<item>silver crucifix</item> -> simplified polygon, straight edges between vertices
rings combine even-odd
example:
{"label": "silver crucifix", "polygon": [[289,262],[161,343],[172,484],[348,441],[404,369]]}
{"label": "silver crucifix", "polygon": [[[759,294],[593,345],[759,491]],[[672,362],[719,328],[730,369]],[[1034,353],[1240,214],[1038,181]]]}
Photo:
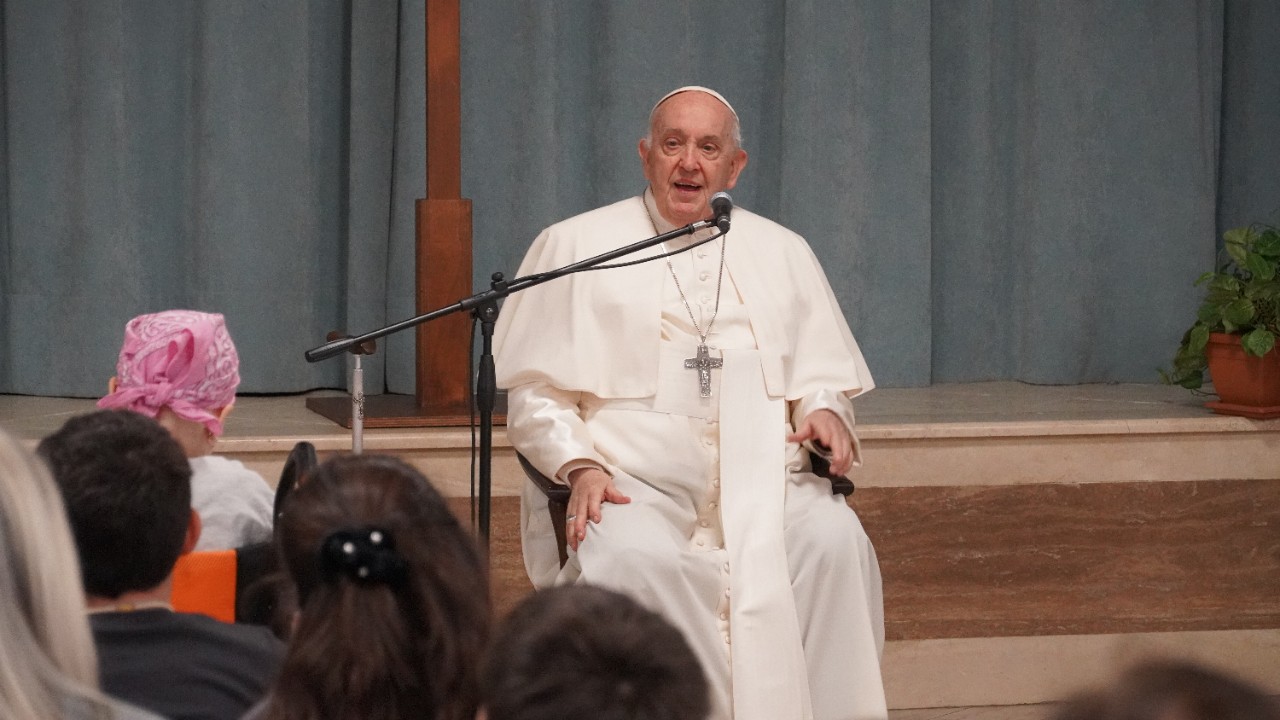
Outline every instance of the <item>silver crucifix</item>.
{"label": "silver crucifix", "polygon": [[724,365],[722,358],[713,358],[709,356],[707,344],[698,344],[696,357],[684,359],[684,367],[690,369],[696,369],[699,377],[700,397],[711,397],[711,384],[710,369],[715,368],[720,368]]}

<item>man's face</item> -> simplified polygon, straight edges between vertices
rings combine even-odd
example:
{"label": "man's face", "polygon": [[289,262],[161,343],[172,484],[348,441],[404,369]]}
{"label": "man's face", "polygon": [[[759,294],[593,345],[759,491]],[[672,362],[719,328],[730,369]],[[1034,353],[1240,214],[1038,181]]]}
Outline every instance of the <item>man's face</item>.
{"label": "man's face", "polygon": [[747,154],[739,148],[733,138],[733,115],[723,103],[703,92],[688,91],[672,96],[660,105],[654,115],[649,136],[639,142],[639,154],[658,209],[665,219],[679,227],[710,217],[709,200],[714,193],[734,188],[739,174],[747,163]]}

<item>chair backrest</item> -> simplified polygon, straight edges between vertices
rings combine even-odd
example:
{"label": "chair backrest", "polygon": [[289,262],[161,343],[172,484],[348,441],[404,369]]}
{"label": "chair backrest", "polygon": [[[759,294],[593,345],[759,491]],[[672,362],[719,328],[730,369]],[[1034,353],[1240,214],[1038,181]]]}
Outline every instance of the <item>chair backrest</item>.
{"label": "chair backrest", "polygon": [[203,614],[224,622],[234,622],[236,618],[237,574],[237,552],[233,550],[212,550],[187,553],[180,557],[174,568],[172,583],[171,603],[176,611]]}
{"label": "chair backrest", "polygon": [[310,472],[318,465],[318,458],[316,450],[312,443],[305,441],[299,441],[294,446],[287,458],[277,485],[272,516],[277,520],[283,511],[287,497],[297,485]]}

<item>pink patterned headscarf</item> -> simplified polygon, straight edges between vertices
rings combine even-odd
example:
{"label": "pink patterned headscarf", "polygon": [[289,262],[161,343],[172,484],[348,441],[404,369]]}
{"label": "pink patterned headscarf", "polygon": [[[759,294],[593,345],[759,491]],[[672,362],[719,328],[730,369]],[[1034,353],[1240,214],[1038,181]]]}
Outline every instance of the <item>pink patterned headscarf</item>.
{"label": "pink patterned headscarf", "polygon": [[165,406],[182,418],[203,424],[215,437],[221,435],[224,427],[215,412],[233,403],[239,381],[237,353],[221,314],[184,310],[173,310],[136,317],[127,324],[123,346],[117,360],[117,390],[98,401],[99,408],[126,408],[155,418]]}

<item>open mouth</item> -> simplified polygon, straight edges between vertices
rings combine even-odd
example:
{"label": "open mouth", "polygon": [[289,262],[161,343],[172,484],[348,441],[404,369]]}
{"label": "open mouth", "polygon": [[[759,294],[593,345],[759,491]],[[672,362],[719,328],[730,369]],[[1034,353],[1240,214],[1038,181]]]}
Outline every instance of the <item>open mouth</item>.
{"label": "open mouth", "polygon": [[673,184],[677,193],[684,195],[693,195],[701,193],[702,188],[700,185],[687,182],[677,181]]}

